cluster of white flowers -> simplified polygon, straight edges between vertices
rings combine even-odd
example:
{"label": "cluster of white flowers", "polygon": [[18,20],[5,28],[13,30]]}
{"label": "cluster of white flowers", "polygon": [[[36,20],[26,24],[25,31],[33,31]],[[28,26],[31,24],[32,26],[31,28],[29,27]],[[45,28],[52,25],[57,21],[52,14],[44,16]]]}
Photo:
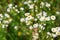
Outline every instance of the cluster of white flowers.
{"label": "cluster of white flowers", "polygon": [[60,27],[55,27],[57,28],[52,28],[51,31],[55,33],[57,34],[55,35],[60,35]]}
{"label": "cluster of white flowers", "polygon": [[[9,11],[14,10],[18,13],[20,13],[20,12],[17,8],[18,6],[17,5],[13,6],[13,4],[8,4],[7,12],[11,12]],[[25,10],[22,8],[20,8],[20,10]]]}
{"label": "cluster of white flowers", "polygon": [[25,18],[21,18],[20,20],[21,22],[25,22],[27,24],[25,25],[30,25],[32,21],[30,21],[34,19],[35,18],[31,15],[29,14],[31,13],[25,13],[26,18],[25,16]]}
{"label": "cluster of white flowers", "polygon": [[43,12],[41,12],[38,14],[36,14],[37,18],[41,21],[46,21],[55,20],[56,18],[57,17],[53,15],[49,16],[47,14],[44,10]]}
{"label": "cluster of white flowers", "polygon": [[47,36],[48,35],[55,38],[56,37],[59,35],[60,35],[60,27],[55,27],[57,28],[51,28],[51,31],[54,33],[47,32]]}
{"label": "cluster of white flowers", "polygon": [[41,5],[40,8],[43,8],[45,6],[49,8],[51,5],[47,2],[41,2],[40,5]]}
{"label": "cluster of white flowers", "polygon": [[2,28],[8,27],[8,25],[12,20],[12,19],[7,12],[6,14],[5,12],[4,16],[1,12],[0,17],[0,23]]}
{"label": "cluster of white flowers", "polygon": [[[29,28],[31,31],[32,29],[39,28],[39,32],[41,32],[42,30],[45,30],[45,26],[47,25],[45,23],[42,23],[43,22],[51,21],[51,20],[53,21],[56,20],[56,16],[53,15],[48,16],[48,13],[44,11],[40,11],[41,12],[36,14],[36,18],[34,16],[31,15],[31,13],[28,12],[24,14],[25,17],[20,18],[20,21],[21,23],[26,23],[27,26],[29,26]],[[6,13],[4,15],[6,18],[9,18],[9,20],[3,20],[3,15],[2,14],[0,14],[0,20],[3,20],[2,22],[5,24],[2,24],[2,28],[5,28],[5,26],[9,26],[7,24],[9,24],[13,20],[10,18],[9,14]],[[18,6],[17,5],[13,6],[13,4],[10,4],[8,5],[7,12],[10,12],[11,10],[15,10],[17,13],[20,13],[20,11],[24,11],[24,8],[22,7],[20,8],[20,10],[17,9]],[[54,32],[54,33],[47,32],[47,35],[50,35],[51,36],[52,35],[53,37],[56,37],[57,35],[60,35],[60,27],[52,28],[51,31]],[[27,3],[29,9],[31,9],[34,10],[34,5],[36,10],[35,10],[37,12],[38,11],[38,7],[37,6],[36,7],[34,3],[32,4],[32,1],[30,0],[29,1],[25,1],[24,4],[26,5]],[[46,7],[49,8],[51,5],[48,2],[42,2],[40,3],[40,8]],[[39,39],[38,38],[40,38],[38,37],[38,33],[36,33],[33,35],[33,40]],[[14,29],[16,29],[17,31],[18,27],[17,26],[14,27]],[[60,14],[60,12],[57,11],[56,14]],[[41,22],[41,23],[36,22],[37,21]],[[37,0],[34,0],[35,3]],[[33,22],[36,22],[36,23],[33,23]],[[6,24],[6,25],[3,25]],[[31,25],[31,24],[33,24]],[[1,22],[0,23],[1,23]],[[54,34],[55,33],[55,34]]]}
{"label": "cluster of white flowers", "polygon": [[25,5],[28,4],[26,5],[30,8],[28,9],[33,9],[34,8],[34,4],[30,4],[33,2],[30,0],[29,1],[25,1],[24,3]]}
{"label": "cluster of white flowers", "polygon": [[[47,36],[49,36],[54,38],[58,36],[57,35],[53,33],[47,32]],[[45,37],[47,38],[49,37]]]}

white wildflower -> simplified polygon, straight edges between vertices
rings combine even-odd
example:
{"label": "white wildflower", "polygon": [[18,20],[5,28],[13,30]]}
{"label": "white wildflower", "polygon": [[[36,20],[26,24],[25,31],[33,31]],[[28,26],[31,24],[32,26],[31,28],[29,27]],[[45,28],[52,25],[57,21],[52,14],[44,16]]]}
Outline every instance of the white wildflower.
{"label": "white wildflower", "polygon": [[43,25],[46,26],[45,22]]}
{"label": "white wildflower", "polygon": [[41,32],[41,30],[38,31]]}
{"label": "white wildflower", "polygon": [[55,20],[56,18],[53,14],[51,17],[51,20]]}
{"label": "white wildflower", "polygon": [[26,21],[26,25],[30,25],[31,23],[31,21]]}
{"label": "white wildflower", "polygon": [[60,33],[60,27],[56,27],[58,33],[59,31]]}
{"label": "white wildflower", "polygon": [[15,9],[15,7],[12,8]]}
{"label": "white wildflower", "polygon": [[56,32],[57,31],[56,28],[52,28],[51,30],[52,32]]}
{"label": "white wildflower", "polygon": [[9,9],[8,7],[7,12],[10,12],[10,8]]}
{"label": "white wildflower", "polygon": [[20,21],[23,22],[26,20],[23,18],[21,18]]}
{"label": "white wildflower", "polygon": [[15,7],[18,7],[16,4]]}
{"label": "white wildflower", "polygon": [[46,21],[50,21],[50,17],[49,16],[45,18]]}
{"label": "white wildflower", "polygon": [[56,14],[60,14],[60,12],[58,11],[56,11]]}
{"label": "white wildflower", "polygon": [[31,26],[29,26],[29,29],[33,29],[33,27]]}
{"label": "white wildflower", "polygon": [[25,9],[22,7],[19,9],[23,11]]}
{"label": "white wildflower", "polygon": [[39,26],[42,30],[43,29],[43,25],[39,24]]}
{"label": "white wildflower", "polygon": [[60,32],[56,32],[56,35],[60,35]]}
{"label": "white wildflower", "polygon": [[44,2],[41,2],[40,6],[41,4],[41,8],[43,8],[44,4]]}
{"label": "white wildflower", "polygon": [[14,5],[10,4],[7,6],[11,7]]}
{"label": "white wildflower", "polygon": [[42,17],[38,20],[42,21],[45,21],[45,17],[43,16],[40,16]]}
{"label": "white wildflower", "polygon": [[50,4],[46,2],[46,7],[50,7],[51,5]]}
{"label": "white wildflower", "polygon": [[43,27],[42,30],[45,30],[45,27]]}
{"label": "white wildflower", "polygon": [[18,10],[19,9],[15,9],[16,13]]}
{"label": "white wildflower", "polygon": [[58,36],[56,34],[52,34],[52,35],[54,38]]}
{"label": "white wildflower", "polygon": [[28,3],[31,3],[33,1],[29,0]]}
{"label": "white wildflower", "polygon": [[47,32],[47,35],[51,35],[51,33],[49,32]]}
{"label": "white wildflower", "polygon": [[43,12],[43,16],[47,16],[47,14],[44,10]]}
{"label": "white wildflower", "polygon": [[13,28],[17,30],[19,28],[17,26],[13,26],[15,27]]}
{"label": "white wildflower", "polygon": [[29,13],[25,13],[25,16],[29,16],[31,14]]}
{"label": "white wildflower", "polygon": [[37,21],[36,17],[34,20],[35,21]]}
{"label": "white wildflower", "polygon": [[24,4],[28,4],[28,2],[24,2]]}
{"label": "white wildflower", "polygon": [[32,26],[35,28],[39,27],[38,26],[38,23],[37,23]]}
{"label": "white wildflower", "polygon": [[10,18],[9,14],[5,13],[5,17]]}
{"label": "white wildflower", "polygon": [[30,20],[34,19],[34,16],[33,18],[30,14],[30,16],[26,17],[26,20]]}
{"label": "white wildflower", "polygon": [[34,8],[34,4],[30,5],[29,4],[29,9],[33,9]]}

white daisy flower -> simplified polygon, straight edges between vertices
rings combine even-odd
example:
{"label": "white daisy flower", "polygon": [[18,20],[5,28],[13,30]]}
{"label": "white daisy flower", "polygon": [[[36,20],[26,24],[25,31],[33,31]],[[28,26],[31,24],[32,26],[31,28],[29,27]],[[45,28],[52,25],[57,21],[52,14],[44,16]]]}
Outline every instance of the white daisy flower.
{"label": "white daisy flower", "polygon": [[47,16],[47,14],[44,10],[43,12],[43,16]]}
{"label": "white daisy flower", "polygon": [[45,18],[46,21],[50,21],[50,17],[49,16]]}
{"label": "white daisy flower", "polygon": [[41,32],[41,30],[38,31]]}
{"label": "white daisy flower", "polygon": [[31,14],[29,13],[25,13],[25,16],[29,16]]}
{"label": "white daisy flower", "polygon": [[19,9],[23,11],[25,9],[22,7]]}
{"label": "white daisy flower", "polygon": [[38,26],[38,23],[37,23],[32,26],[35,28],[39,27]]}
{"label": "white daisy flower", "polygon": [[43,25],[39,24],[39,26],[42,30],[43,29]]}
{"label": "white daisy flower", "polygon": [[26,25],[30,25],[31,23],[31,21],[26,21]]}
{"label": "white daisy flower", "polygon": [[12,19],[11,17],[8,21],[9,21],[9,24],[12,20]]}
{"label": "white daisy flower", "polygon": [[60,12],[58,11],[56,11],[56,14],[60,14]]}
{"label": "white daisy flower", "polygon": [[58,33],[59,31],[60,33],[60,27],[56,27]]}
{"label": "white daisy flower", "polygon": [[52,35],[54,38],[58,36],[56,34],[52,34]]}
{"label": "white daisy flower", "polygon": [[17,30],[19,28],[16,26],[13,28]]}
{"label": "white daisy flower", "polygon": [[52,32],[56,32],[57,31],[56,28],[52,28],[51,30]]}
{"label": "white daisy flower", "polygon": [[25,22],[25,19],[23,18],[20,19],[21,22]]}
{"label": "white daisy flower", "polygon": [[29,26],[29,29],[33,29],[33,27],[31,26]]}
{"label": "white daisy flower", "polygon": [[43,25],[46,26],[45,22]]}
{"label": "white daisy flower", "polygon": [[33,17],[30,15],[31,16],[27,16],[26,19],[27,20],[31,20],[35,18]]}
{"label": "white daisy flower", "polygon": [[15,7],[12,8],[15,9]]}
{"label": "white daisy flower", "polygon": [[28,4],[28,2],[24,2],[24,4]]}
{"label": "white daisy flower", "polygon": [[50,4],[46,2],[46,7],[50,7],[51,5]]}
{"label": "white daisy flower", "polygon": [[34,8],[34,4],[30,5],[28,5],[29,7],[29,9],[33,9]]}
{"label": "white daisy flower", "polygon": [[51,33],[49,32],[47,32],[47,35],[51,35]]}
{"label": "white daisy flower", "polygon": [[43,27],[42,30],[45,30],[45,27]]}
{"label": "white daisy flower", "polygon": [[55,20],[56,18],[53,14],[51,17],[51,20]]}
{"label": "white daisy flower", "polygon": [[37,18],[40,18],[42,15],[41,11],[39,14],[36,14]]}
{"label": "white daisy flower", "polygon": [[38,20],[42,21],[45,21],[45,17],[43,16],[40,16],[42,17]]}
{"label": "white daisy flower", "polygon": [[6,13],[5,12],[5,17],[10,18],[10,16]]}
{"label": "white daisy flower", "polygon": [[9,9],[8,7],[7,12],[10,12],[10,8]]}
{"label": "white daisy flower", "polygon": [[60,32],[56,32],[56,35],[60,35]]}
{"label": "white daisy flower", "polygon": [[42,2],[40,3],[41,7],[42,9],[44,5],[44,2]]}
{"label": "white daisy flower", "polygon": [[28,3],[31,3],[33,1],[29,0]]}
{"label": "white daisy flower", "polygon": [[4,25],[7,27],[8,27],[8,24]]}
{"label": "white daisy flower", "polygon": [[18,10],[19,9],[15,9],[16,13]]}
{"label": "white daisy flower", "polygon": [[11,7],[14,5],[10,4],[7,6]]}
{"label": "white daisy flower", "polygon": [[34,21],[37,21],[37,18],[35,18]]}
{"label": "white daisy flower", "polygon": [[18,7],[16,4],[15,7]]}

